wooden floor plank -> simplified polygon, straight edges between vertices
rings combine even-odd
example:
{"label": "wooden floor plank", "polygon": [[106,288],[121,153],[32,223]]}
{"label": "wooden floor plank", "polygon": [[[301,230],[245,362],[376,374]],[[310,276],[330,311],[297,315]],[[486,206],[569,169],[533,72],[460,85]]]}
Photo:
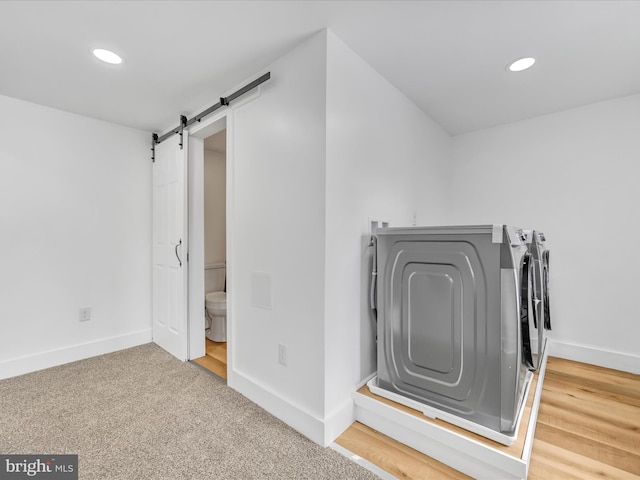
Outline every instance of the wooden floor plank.
{"label": "wooden floor plank", "polygon": [[206,338],[206,354],[218,360],[226,365],[227,361],[227,346],[226,342],[214,342]]}
{"label": "wooden floor plank", "polygon": [[341,446],[367,460],[400,479],[413,480],[463,480],[471,478],[456,470],[386,436],[356,421],[351,428],[336,441]]}
{"label": "wooden floor plank", "polygon": [[638,379],[638,375],[594,366],[557,358],[550,358],[547,369],[551,366],[548,379],[552,381],[558,381],[564,383],[577,385],[581,388],[600,393],[620,403],[624,403],[640,407],[640,383]]}
{"label": "wooden floor plank", "polygon": [[545,423],[538,422],[535,437],[535,441],[545,442],[556,446],[563,445],[564,450],[572,452],[597,461],[606,464],[614,466],[619,469],[632,473],[640,472],[640,455],[637,450],[634,452],[627,449],[621,449],[608,443],[599,441],[577,434],[551,426]]}
{"label": "wooden floor plank", "polygon": [[555,444],[545,442],[536,438],[533,446],[532,457],[528,476],[528,480],[560,480],[571,479],[582,480],[597,479],[620,480],[639,480],[638,472],[630,472],[622,470],[613,465],[607,464],[562,448]]}
{"label": "wooden floor plank", "polygon": [[[541,404],[538,416],[538,424],[543,423],[571,433],[577,434],[591,440],[612,445],[622,450],[631,452],[640,451],[640,436],[638,432],[638,417],[632,418],[623,418],[610,422],[603,416],[600,410],[592,410],[581,408],[568,402],[559,402],[555,396],[547,395],[543,394],[544,403]],[[630,422],[636,422],[633,426]]]}
{"label": "wooden floor plank", "polygon": [[574,383],[564,381],[550,374],[545,380],[544,386],[544,390],[549,395],[553,394],[559,399],[564,397],[566,402],[574,404],[579,404],[581,408],[599,409],[601,417],[610,419],[612,421],[626,417],[637,418],[640,413],[640,406],[633,405],[628,402],[621,402],[616,398],[607,394],[606,390],[585,387]]}
{"label": "wooden floor plank", "polygon": [[217,359],[207,355],[193,360],[193,362],[212,372],[227,381],[227,367],[225,363],[221,362]]}
{"label": "wooden floor plank", "polygon": [[193,361],[199,365],[217,375],[227,381],[227,346],[226,342],[214,342],[207,338],[205,338],[206,345],[205,343],[206,356],[193,360]]}
{"label": "wooden floor plank", "polygon": [[548,365],[554,373],[566,373],[574,377],[594,380],[598,381],[609,388],[613,385],[618,385],[636,393],[640,393],[640,387],[637,383],[639,375],[628,372],[606,368],[595,365],[584,363],[574,361],[557,357],[548,357]]}

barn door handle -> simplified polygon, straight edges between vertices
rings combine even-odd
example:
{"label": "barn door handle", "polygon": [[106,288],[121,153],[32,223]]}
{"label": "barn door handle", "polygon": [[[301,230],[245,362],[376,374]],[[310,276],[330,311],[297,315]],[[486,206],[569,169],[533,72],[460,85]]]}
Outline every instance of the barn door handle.
{"label": "barn door handle", "polygon": [[180,239],[178,244],[176,244],[175,249],[175,254],[179,262],[179,266],[181,267],[182,266],[182,262],[178,254],[178,246],[179,248],[182,244],[182,239]]}

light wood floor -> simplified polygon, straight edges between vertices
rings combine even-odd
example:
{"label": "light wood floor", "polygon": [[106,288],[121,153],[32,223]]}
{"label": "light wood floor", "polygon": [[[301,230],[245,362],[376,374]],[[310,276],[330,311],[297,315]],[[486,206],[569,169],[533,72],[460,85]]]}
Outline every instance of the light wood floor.
{"label": "light wood floor", "polygon": [[529,475],[530,479],[539,480],[555,478],[570,479],[640,479],[640,376],[550,357],[548,364],[534,442]]}
{"label": "light wood floor", "polygon": [[[532,480],[582,480],[593,479],[640,480],[640,376],[550,357],[547,364],[528,478]],[[338,444],[381,468],[399,479],[465,479],[469,477],[360,423],[356,422],[336,440]]]}
{"label": "light wood floor", "polygon": [[193,360],[194,362],[227,381],[227,346],[226,342],[214,342],[207,338],[205,338],[206,342],[206,356]]}

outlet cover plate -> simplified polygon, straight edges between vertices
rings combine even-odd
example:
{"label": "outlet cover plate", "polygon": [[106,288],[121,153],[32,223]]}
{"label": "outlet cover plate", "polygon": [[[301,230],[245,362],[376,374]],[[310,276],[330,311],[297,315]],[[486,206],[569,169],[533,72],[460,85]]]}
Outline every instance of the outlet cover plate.
{"label": "outlet cover plate", "polygon": [[286,366],[287,366],[287,346],[279,343],[278,348],[278,361],[281,365]]}
{"label": "outlet cover plate", "polygon": [[89,307],[84,307],[79,309],[79,320],[80,322],[89,321],[91,318],[91,308]]}

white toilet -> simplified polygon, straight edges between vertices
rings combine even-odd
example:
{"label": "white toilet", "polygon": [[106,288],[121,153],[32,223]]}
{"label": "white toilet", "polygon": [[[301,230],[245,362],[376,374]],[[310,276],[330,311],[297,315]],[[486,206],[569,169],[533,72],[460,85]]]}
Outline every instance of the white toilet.
{"label": "white toilet", "polygon": [[209,327],[205,335],[211,340],[215,342],[226,342],[226,292],[213,292],[206,295],[206,300],[205,304],[207,319],[207,323]]}
{"label": "white toilet", "polygon": [[227,293],[224,291],[225,287],[225,277],[226,271],[225,264],[214,264],[205,266],[205,290],[206,294],[205,301],[205,319],[207,327],[206,332],[206,336],[211,340],[217,342],[226,342],[226,303]]}

